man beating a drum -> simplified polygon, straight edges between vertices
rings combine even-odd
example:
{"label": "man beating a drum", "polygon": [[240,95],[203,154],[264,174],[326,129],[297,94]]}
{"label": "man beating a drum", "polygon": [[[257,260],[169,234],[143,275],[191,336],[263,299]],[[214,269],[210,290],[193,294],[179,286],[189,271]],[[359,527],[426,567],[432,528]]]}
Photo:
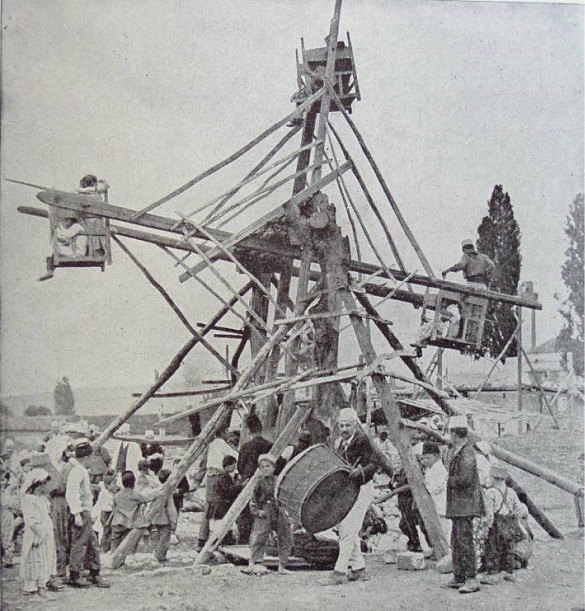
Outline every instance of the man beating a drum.
{"label": "man beating a drum", "polygon": [[339,411],[339,422],[340,438],[336,441],[335,448],[336,453],[352,467],[349,477],[360,485],[358,496],[352,508],[343,520],[338,524],[339,536],[339,555],[334,570],[323,585],[339,585],[348,581],[369,580],[361,551],[359,533],[367,511],[373,499],[373,486],[372,479],[378,467],[375,461],[372,447],[369,439],[358,427],[358,416],[356,410],[349,408],[344,408]]}

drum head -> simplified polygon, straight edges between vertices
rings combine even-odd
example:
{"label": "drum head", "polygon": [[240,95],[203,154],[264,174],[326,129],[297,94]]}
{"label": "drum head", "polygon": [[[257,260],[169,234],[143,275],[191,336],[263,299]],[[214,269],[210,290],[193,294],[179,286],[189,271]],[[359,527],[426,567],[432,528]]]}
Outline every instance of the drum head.
{"label": "drum head", "polygon": [[349,512],[353,506],[359,493],[359,485],[348,477],[349,470],[345,469],[339,469],[329,475],[310,491],[303,504],[301,512],[301,524],[310,534],[326,530],[338,524]]}

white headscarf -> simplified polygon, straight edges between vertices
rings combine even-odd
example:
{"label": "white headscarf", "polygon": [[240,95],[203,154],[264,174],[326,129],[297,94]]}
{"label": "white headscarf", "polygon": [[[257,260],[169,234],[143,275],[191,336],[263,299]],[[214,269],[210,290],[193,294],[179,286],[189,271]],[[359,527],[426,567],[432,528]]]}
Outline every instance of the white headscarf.
{"label": "white headscarf", "polygon": [[42,482],[47,481],[50,477],[47,471],[41,468],[36,468],[28,472],[25,477],[21,489],[21,495],[23,496],[28,493],[29,490],[32,485],[38,482]]}

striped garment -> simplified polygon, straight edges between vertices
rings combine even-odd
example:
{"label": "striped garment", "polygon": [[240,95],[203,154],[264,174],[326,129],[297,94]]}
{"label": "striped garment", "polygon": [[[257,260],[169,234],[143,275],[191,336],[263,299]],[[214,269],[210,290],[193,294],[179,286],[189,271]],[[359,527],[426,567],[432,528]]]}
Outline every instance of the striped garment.
{"label": "striped garment", "polygon": [[[37,587],[45,587],[51,576],[56,573],[56,556],[53,525],[50,514],[48,501],[45,497],[32,494],[25,494],[22,500],[22,509],[25,527],[23,539],[20,576],[27,583],[34,582]],[[33,533],[32,526],[34,526],[38,534]]]}

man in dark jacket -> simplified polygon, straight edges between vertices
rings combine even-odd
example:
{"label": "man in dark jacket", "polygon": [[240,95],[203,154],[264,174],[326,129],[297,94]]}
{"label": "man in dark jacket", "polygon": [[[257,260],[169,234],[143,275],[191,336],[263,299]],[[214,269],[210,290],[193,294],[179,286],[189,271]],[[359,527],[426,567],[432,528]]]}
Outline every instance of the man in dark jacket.
{"label": "man in dark jacket", "polygon": [[369,580],[365,567],[365,563],[362,555],[359,534],[367,511],[373,499],[373,486],[372,479],[378,467],[374,457],[373,449],[370,440],[358,428],[358,417],[356,411],[350,408],[343,408],[339,414],[339,422],[340,438],[336,445],[336,452],[341,457],[351,466],[350,477],[359,487],[359,494],[352,508],[344,519],[338,524],[339,534],[339,555],[333,572],[323,584],[328,585],[337,585],[348,581]]}
{"label": "man in dark jacket", "polygon": [[479,591],[480,586],[476,578],[477,571],[473,533],[473,518],[484,515],[485,511],[474,451],[472,444],[468,442],[468,425],[465,416],[453,416],[448,423],[452,442],[452,448],[449,458],[447,488],[446,517],[452,519],[451,546],[452,550],[453,578],[446,587],[458,589],[460,593],[469,593]]}

